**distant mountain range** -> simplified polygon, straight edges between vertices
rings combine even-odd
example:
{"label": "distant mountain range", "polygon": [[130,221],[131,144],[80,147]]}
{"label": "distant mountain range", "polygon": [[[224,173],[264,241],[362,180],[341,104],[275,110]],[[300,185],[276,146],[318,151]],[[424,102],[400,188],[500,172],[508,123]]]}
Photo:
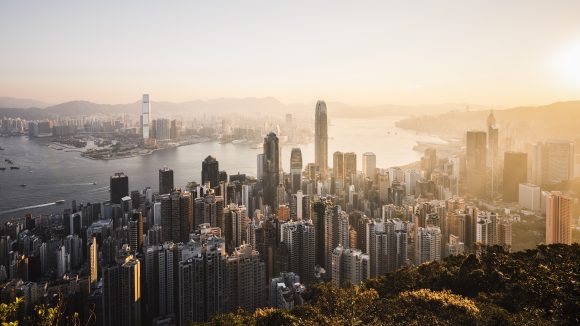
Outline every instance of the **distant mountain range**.
{"label": "distant mountain range", "polygon": [[[152,115],[157,116],[186,118],[203,115],[243,115],[276,117],[280,118],[289,112],[298,118],[313,118],[315,104],[285,104],[272,97],[262,98],[223,98],[208,100],[198,100],[178,103],[165,101],[151,102]],[[20,117],[28,119],[41,119],[61,117],[83,116],[99,114],[125,114],[136,115],[140,114],[141,106],[141,101],[124,104],[100,104],[82,100],[65,102],[53,106],[40,101],[4,97],[0,97],[0,116],[15,117]],[[354,106],[336,102],[327,102],[328,111],[331,118],[341,118],[372,117],[390,115],[412,115],[440,113],[466,108],[466,104],[456,103],[426,106],[403,106],[399,105],[361,106]],[[472,106],[475,110],[485,108],[481,106]]]}
{"label": "distant mountain range", "polygon": [[[527,106],[493,111],[500,132],[504,132],[515,140],[523,142],[551,138],[575,140],[580,138],[580,101],[567,101],[541,106]],[[411,117],[398,122],[397,125],[404,128],[433,134],[456,137],[463,136],[466,130],[485,130],[487,118],[491,110],[481,110],[479,111],[458,111],[418,117]]]}

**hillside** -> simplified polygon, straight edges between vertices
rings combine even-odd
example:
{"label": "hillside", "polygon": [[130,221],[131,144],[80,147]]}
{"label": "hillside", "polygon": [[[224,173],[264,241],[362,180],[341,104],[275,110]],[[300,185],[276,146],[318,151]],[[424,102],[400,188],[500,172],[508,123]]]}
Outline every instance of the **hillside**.
{"label": "hillside", "polygon": [[401,269],[379,278],[367,281],[365,285],[342,289],[326,284],[319,284],[309,289],[305,296],[306,303],[290,311],[268,308],[250,312],[240,311],[217,316],[211,321],[212,325],[434,325],[578,325],[580,321],[580,244],[540,246],[536,249],[508,254],[498,247],[490,248],[478,258],[474,255],[451,257],[440,263],[432,262],[416,267]]}
{"label": "hillside", "polygon": [[[579,137],[578,128],[578,121],[580,121],[580,101],[571,101],[567,102],[559,102],[544,106],[528,107],[519,107],[493,111],[500,131],[507,131],[514,137],[531,141],[537,139],[548,138],[575,139]],[[455,111],[442,114],[408,118],[401,121],[396,125],[402,128],[446,136],[457,137],[462,137],[467,129],[478,129],[482,130],[486,128],[486,121],[489,111],[484,111]]]}

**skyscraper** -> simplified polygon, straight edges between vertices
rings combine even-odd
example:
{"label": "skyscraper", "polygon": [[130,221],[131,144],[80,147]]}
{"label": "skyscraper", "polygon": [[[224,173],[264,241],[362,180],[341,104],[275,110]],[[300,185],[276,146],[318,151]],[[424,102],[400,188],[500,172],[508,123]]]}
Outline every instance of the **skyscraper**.
{"label": "skyscraper", "polygon": [[270,206],[273,210],[277,210],[277,189],[280,182],[280,163],[279,140],[275,133],[271,132],[264,138],[264,144],[263,149],[264,153],[263,194],[264,204]]}
{"label": "skyscraper", "polygon": [[415,264],[421,264],[428,261],[440,261],[442,256],[441,255],[441,231],[439,227],[429,226],[425,228],[419,227],[417,233],[416,253],[416,257]]}
{"label": "skyscraper", "polygon": [[151,118],[150,113],[151,109],[150,108],[149,95],[147,94],[143,94],[142,103],[141,125],[142,135],[143,139],[145,140],[149,139],[150,135],[150,122]]}
{"label": "skyscraper", "polygon": [[545,142],[541,147],[540,164],[539,169],[541,176],[541,185],[553,184],[572,179],[574,176],[574,143],[567,141],[550,140]]}
{"label": "skyscraper", "polygon": [[214,188],[219,186],[219,163],[213,156],[209,155],[210,156],[206,157],[202,163],[202,176],[201,178],[202,182],[202,186],[208,182],[210,183],[210,187]]}
{"label": "skyscraper", "polygon": [[327,110],[326,105],[324,101],[319,100],[316,105],[315,112],[315,163],[318,167],[321,175],[324,179],[327,175],[328,163],[328,139]]}
{"label": "skyscraper", "polygon": [[370,152],[366,152],[362,154],[362,168],[364,176],[368,178],[373,179],[375,174],[376,168],[376,156],[374,153]]}
{"label": "skyscraper", "polygon": [[497,182],[499,174],[499,136],[498,129],[496,126],[496,120],[492,111],[489,115],[487,119],[487,128],[489,160],[489,164],[488,164],[491,168],[491,193],[493,197],[495,193],[497,188]]}
{"label": "skyscraper", "polygon": [[344,248],[340,243],[339,246],[333,250],[332,257],[332,266],[331,270],[332,276],[332,283],[338,286],[358,285],[359,284],[370,277],[370,263],[368,254],[363,254],[361,250]]}
{"label": "skyscraper", "polygon": [[567,244],[571,244],[572,239],[571,228],[573,209],[573,199],[557,191],[552,191],[546,199],[546,244],[560,243]]}
{"label": "skyscraper", "polygon": [[266,304],[265,292],[264,290],[266,282],[265,269],[265,264],[260,259],[259,253],[248,244],[244,244],[236,248],[226,261],[226,282],[225,286],[227,299],[226,308],[231,311],[240,308],[251,311]]}
{"label": "skyscraper", "polygon": [[303,220],[299,221],[290,221],[281,225],[282,245],[286,245],[288,250],[288,255],[289,271],[296,273],[300,276],[304,284],[308,285],[314,282],[315,278],[315,228],[311,221]]}
{"label": "skyscraper", "polygon": [[302,188],[302,172],[303,164],[301,150],[300,148],[293,148],[291,152],[290,165],[291,181],[292,191],[292,195]]}
{"label": "skyscraper", "polygon": [[333,177],[336,179],[340,179],[344,178],[344,154],[339,151],[335,151],[333,155]]}
{"label": "skyscraper", "polygon": [[95,236],[92,236],[88,248],[89,274],[89,292],[97,284],[98,278],[98,254],[97,241]]}
{"label": "skyscraper", "polygon": [[346,179],[348,183],[345,182],[345,184],[352,184],[353,178],[353,176],[355,176],[357,172],[357,162],[356,153],[352,152],[347,152],[343,154],[344,160],[344,175],[345,181]]}
{"label": "skyscraper", "polygon": [[160,199],[161,203],[161,215],[162,241],[172,241],[176,243],[181,242],[185,242],[189,239],[189,234],[193,228],[193,199],[190,192],[177,190],[169,194],[162,195]]}
{"label": "skyscraper", "polygon": [[467,131],[466,138],[466,160],[467,182],[467,192],[472,195],[479,197],[483,197],[486,193],[487,155],[487,140],[486,133],[482,131]]}
{"label": "skyscraper", "polygon": [[165,167],[159,170],[159,194],[167,194],[171,192],[174,187],[174,175],[173,170],[168,168],[169,167]]}
{"label": "skyscraper", "polygon": [[112,267],[104,268],[103,277],[103,325],[141,325],[141,311],[142,305],[141,282],[141,274],[140,261],[130,255],[125,258],[123,262]]}
{"label": "skyscraper", "polygon": [[527,154],[522,152],[505,152],[504,155],[503,187],[503,201],[506,203],[517,202],[519,194],[519,184],[527,182]]}
{"label": "skyscraper", "polygon": [[121,171],[120,173],[116,173],[110,177],[110,199],[111,203],[116,204],[121,204],[121,199],[129,195],[129,189],[128,176],[124,175]]}

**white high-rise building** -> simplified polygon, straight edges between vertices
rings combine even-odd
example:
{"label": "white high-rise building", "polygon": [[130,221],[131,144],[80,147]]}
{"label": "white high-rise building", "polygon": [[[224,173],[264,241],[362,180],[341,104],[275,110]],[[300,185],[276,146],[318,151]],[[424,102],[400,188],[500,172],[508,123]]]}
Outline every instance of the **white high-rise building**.
{"label": "white high-rise building", "polygon": [[370,264],[369,255],[361,253],[361,250],[344,248],[340,243],[337,248],[335,248],[332,254],[332,266],[331,270],[333,283],[338,286],[345,286],[349,284],[357,285],[370,277]]}
{"label": "white high-rise building", "polygon": [[541,211],[541,190],[539,186],[529,183],[519,184],[519,204],[522,208],[534,211]]}
{"label": "white high-rise building", "polygon": [[366,152],[362,154],[362,171],[365,176],[369,178],[373,178],[375,174],[376,168],[376,156],[374,153],[370,152]]}
{"label": "white high-rise building", "polygon": [[150,135],[150,130],[151,112],[149,99],[149,95],[147,94],[143,94],[142,105],[141,123],[141,127],[143,139],[149,139]]}
{"label": "white high-rise building", "polygon": [[417,232],[416,255],[416,264],[421,264],[425,262],[432,261],[441,261],[441,231],[439,227],[429,226],[425,228],[419,227]]}

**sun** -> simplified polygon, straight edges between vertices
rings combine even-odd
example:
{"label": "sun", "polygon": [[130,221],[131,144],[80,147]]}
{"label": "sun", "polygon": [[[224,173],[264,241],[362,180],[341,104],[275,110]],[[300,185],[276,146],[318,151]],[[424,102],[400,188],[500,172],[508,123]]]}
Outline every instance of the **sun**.
{"label": "sun", "polygon": [[566,47],[565,47],[557,57],[556,63],[558,71],[567,84],[571,84],[571,86],[575,87],[580,88],[580,41],[579,41]]}

